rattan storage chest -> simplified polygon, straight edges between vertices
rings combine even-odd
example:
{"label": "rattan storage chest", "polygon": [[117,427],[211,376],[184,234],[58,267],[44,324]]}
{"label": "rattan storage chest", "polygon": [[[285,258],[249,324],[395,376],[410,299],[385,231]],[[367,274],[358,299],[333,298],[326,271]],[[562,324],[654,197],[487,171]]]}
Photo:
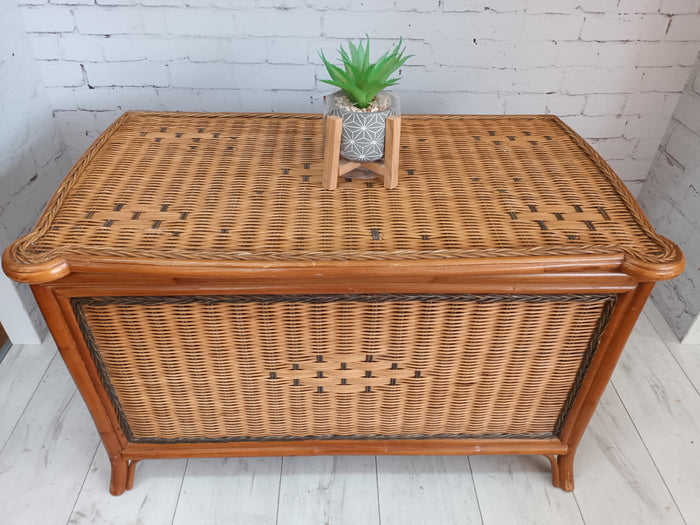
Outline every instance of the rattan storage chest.
{"label": "rattan storage chest", "polygon": [[380,181],[343,179],[334,191],[322,189],[322,117],[312,114],[201,114],[130,112],[121,117],[91,146],[62,183],[33,231],[6,249],[2,265],[10,278],[30,283],[62,355],[94,419],[112,463],[111,493],[119,494],[132,485],[136,461],[149,458],[323,454],[543,454],[551,460],[554,484],[572,490],[574,452],[654,282],[680,274],[684,258],[675,244],[656,234],[623,184],[592,148],[554,116],[403,116],[398,188],[386,190]]}

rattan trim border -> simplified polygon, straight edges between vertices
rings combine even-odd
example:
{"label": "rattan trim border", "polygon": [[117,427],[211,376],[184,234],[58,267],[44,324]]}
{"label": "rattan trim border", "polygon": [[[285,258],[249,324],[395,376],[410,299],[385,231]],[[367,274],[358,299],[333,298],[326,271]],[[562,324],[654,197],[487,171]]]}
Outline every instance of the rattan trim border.
{"label": "rattan trim border", "polygon": [[[123,433],[129,442],[154,444],[251,442],[325,440],[381,440],[404,439],[408,440],[437,439],[546,439],[559,436],[590,366],[617,301],[617,294],[544,294],[540,295],[468,294],[361,294],[315,295],[299,295],[149,296],[73,297],[71,304],[82,334],[103,385],[113,406]],[[353,301],[376,303],[409,301],[432,302],[474,302],[481,304],[504,302],[519,302],[534,303],[580,301],[584,302],[607,301],[603,311],[583,357],[579,370],[552,432],[543,434],[464,434],[408,435],[298,436],[234,437],[221,438],[179,439],[136,438],[133,434],[98,349],[82,307],[87,304],[97,306],[112,304],[137,304],[141,305],[172,304],[208,304],[223,302],[242,304],[249,303],[300,302],[323,304],[341,301]]]}
{"label": "rattan trim border", "polygon": [[[48,231],[62,204],[65,197],[87,165],[97,154],[112,135],[116,133],[122,125],[135,115],[144,114],[155,117],[194,117],[211,119],[228,118],[321,119],[320,114],[279,113],[211,113],[163,112],[126,112],[107,129],[83,155],[71,170],[48,205],[33,231],[9,247],[9,257],[16,263],[26,265],[36,265],[64,259],[72,255],[107,257],[116,259],[133,258],[176,260],[224,261],[229,260],[244,261],[371,260],[402,259],[406,260],[464,258],[546,256],[557,255],[592,255],[622,253],[642,262],[653,264],[666,264],[675,262],[681,257],[675,244],[656,233],[631,194],[600,155],[577,134],[554,115],[525,115],[511,116],[526,120],[549,120],[557,124],[581,149],[601,171],[613,187],[642,231],[659,247],[658,253],[645,253],[625,245],[565,246],[522,249],[485,249],[410,251],[324,252],[306,252],[298,254],[270,252],[266,253],[228,252],[220,251],[212,252],[188,251],[122,250],[81,246],[62,247],[37,253],[32,251],[32,245]],[[404,115],[406,120],[453,120],[502,119],[507,117],[496,115]]]}

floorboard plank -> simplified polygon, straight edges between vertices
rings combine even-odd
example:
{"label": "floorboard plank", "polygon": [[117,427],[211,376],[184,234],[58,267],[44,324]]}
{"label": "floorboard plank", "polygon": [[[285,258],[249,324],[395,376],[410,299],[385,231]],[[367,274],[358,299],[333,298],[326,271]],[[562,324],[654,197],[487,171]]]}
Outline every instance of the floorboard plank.
{"label": "floorboard plank", "polygon": [[659,336],[669,349],[679,365],[683,370],[685,374],[693,384],[696,390],[700,393],[700,344],[681,344],[676,336],[653,303],[648,302],[644,309],[644,313]]}
{"label": "floorboard plank", "polygon": [[641,316],[613,375],[613,383],[624,405],[668,486],[681,512],[687,523],[700,523],[700,425],[700,395],[673,357],[667,346],[645,316]]}
{"label": "floorboard plank", "polygon": [[457,456],[377,456],[378,488],[382,525],[427,524],[438,524],[445,525],[462,524],[466,525],[482,523],[479,507],[467,457]]}
{"label": "floorboard plank", "polygon": [[140,462],[137,466],[134,487],[116,498],[109,493],[109,484],[111,469],[108,457],[103,447],[99,446],[69,521],[70,525],[96,524],[171,525],[178,500],[178,494],[181,486],[185,468],[186,460],[151,460]]}
{"label": "floorboard plank", "polygon": [[605,392],[577,451],[574,472],[575,487],[574,493],[586,525],[681,525],[683,521],[674,501],[619,398],[613,386],[609,385]]}
{"label": "floorboard plank", "polygon": [[199,525],[238,524],[275,525],[281,472],[281,458],[216,458],[214,459],[189,459],[181,490],[173,525]]}
{"label": "floorboard plank", "polygon": [[355,525],[359,524],[366,525],[379,524],[379,511],[378,507],[376,463],[374,456],[318,456],[314,457],[283,457],[282,477],[277,525],[338,525],[342,524]]}
{"label": "floorboard plank", "polygon": [[49,335],[41,345],[13,345],[0,364],[0,451],[5,444],[47,369],[57,351],[52,338]]}
{"label": "floorboard plank", "polygon": [[19,524],[65,525],[69,517],[98,445],[99,438],[87,409],[61,359],[57,355],[52,362],[0,455],[0,508],[8,520],[2,523]]}
{"label": "floorboard plank", "polygon": [[549,462],[544,456],[472,456],[470,460],[475,485],[484,525],[561,525],[584,525],[573,495],[551,485],[551,471]]}

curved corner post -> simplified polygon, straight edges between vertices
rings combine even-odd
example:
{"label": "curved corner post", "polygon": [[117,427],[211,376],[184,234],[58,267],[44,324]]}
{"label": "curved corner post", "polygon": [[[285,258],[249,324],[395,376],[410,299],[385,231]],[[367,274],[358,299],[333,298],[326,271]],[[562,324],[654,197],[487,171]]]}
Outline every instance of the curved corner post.
{"label": "curved corner post", "polygon": [[[655,282],[642,282],[633,290],[621,296],[604,333],[598,349],[577,397],[559,437],[568,448],[567,454],[558,455],[556,463],[558,486],[567,492],[574,489],[573,467],[576,450],[586,428],[611,377],[620,355],[653,288]],[[555,469],[553,458],[548,456],[552,464],[553,480]]]}
{"label": "curved corner post", "polygon": [[[127,442],[116,420],[116,415],[108,401],[103,399],[98,391],[99,379],[93,377],[87,365],[91,361],[81,356],[80,341],[71,329],[78,330],[77,326],[70,327],[76,321],[70,312],[69,299],[56,297],[55,293],[48,287],[40,285],[33,285],[32,290],[62,357],[91,415],[111,463],[112,471],[110,490],[112,494],[119,494],[126,490],[129,465],[127,460],[122,458],[122,451]],[[133,468],[130,476],[133,484]]]}

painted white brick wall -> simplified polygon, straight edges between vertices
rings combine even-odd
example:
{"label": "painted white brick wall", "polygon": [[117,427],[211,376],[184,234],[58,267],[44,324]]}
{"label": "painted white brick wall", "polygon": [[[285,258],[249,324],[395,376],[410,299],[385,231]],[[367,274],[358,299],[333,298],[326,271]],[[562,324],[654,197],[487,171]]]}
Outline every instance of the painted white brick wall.
{"label": "painted white brick wall", "polygon": [[654,289],[652,298],[678,337],[689,343],[700,344],[700,296],[697,291],[700,286],[700,244],[698,240],[700,233],[700,55],[698,53],[695,66],[677,105],[639,197],[640,203],[658,231],[675,241],[682,249],[686,258],[686,269],[682,275],[673,280],[658,283]]}
{"label": "painted white brick wall", "polygon": [[[40,70],[36,63],[17,8],[13,3],[0,2],[0,227],[0,254],[13,241],[31,228],[49,198],[70,167],[70,160],[59,130],[53,118],[51,106],[42,82]],[[0,271],[0,320],[13,343],[38,343],[46,333],[46,327],[28,286],[15,284]],[[78,73],[78,82],[59,71],[63,66],[58,62],[41,61],[47,79],[62,79],[69,84],[80,85],[80,66],[75,63]],[[57,21],[60,21],[62,11],[58,11]],[[72,27],[72,18],[68,16],[68,24]]]}
{"label": "painted white brick wall", "polygon": [[403,69],[400,87],[404,112],[489,113],[556,113],[599,148],[635,193],[641,186],[700,46],[700,0],[501,0],[497,2],[453,0],[18,0],[60,125],[74,160],[115,114],[128,109],[321,112],[322,95],[331,89],[317,79],[327,78],[316,51],[322,49],[333,58],[340,42],[370,34],[376,54],[386,49],[402,35],[410,53],[416,55]]}

